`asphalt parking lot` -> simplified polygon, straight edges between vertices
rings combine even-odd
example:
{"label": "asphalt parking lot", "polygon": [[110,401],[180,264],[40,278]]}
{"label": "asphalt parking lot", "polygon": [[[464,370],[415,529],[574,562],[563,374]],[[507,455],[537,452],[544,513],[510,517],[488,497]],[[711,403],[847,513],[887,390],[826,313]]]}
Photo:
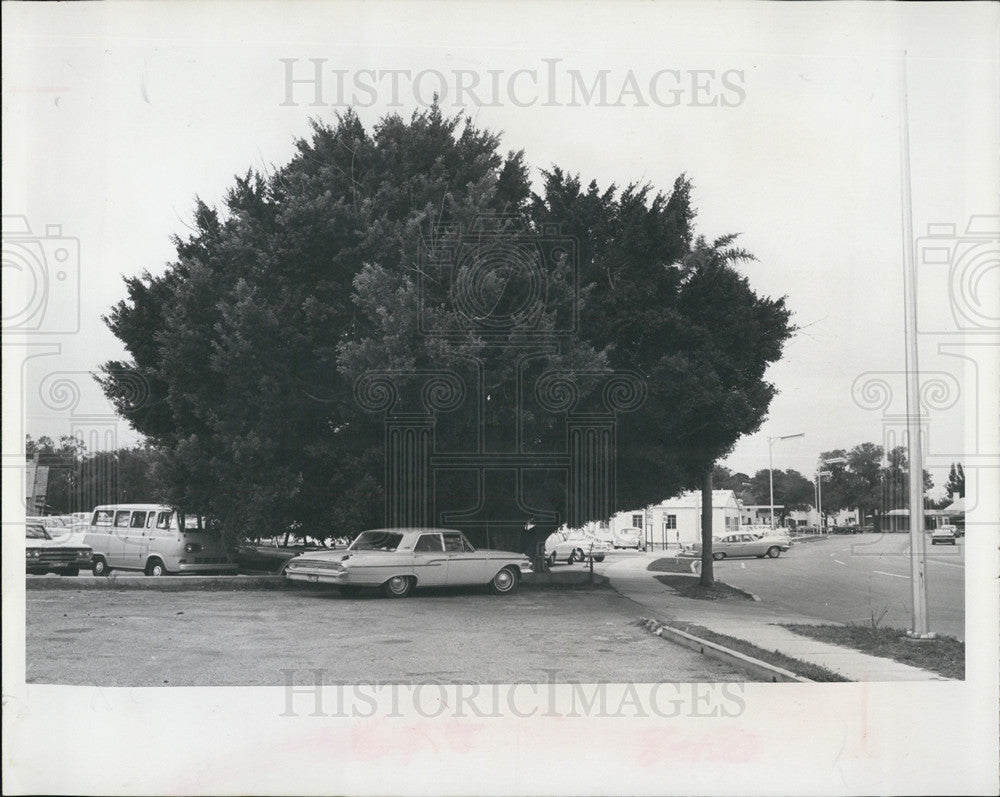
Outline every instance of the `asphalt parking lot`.
{"label": "asphalt parking lot", "polygon": [[652,636],[636,624],[642,609],[609,589],[524,591],[500,598],[477,590],[426,591],[404,601],[372,596],[343,598],[333,589],[267,591],[167,592],[141,590],[30,590],[26,596],[26,678],[29,683],[111,686],[245,686],[284,685],[289,670],[295,683],[311,684],[314,669],[322,669],[326,683],[469,681],[482,683],[541,682],[717,682],[754,680],[746,672]]}

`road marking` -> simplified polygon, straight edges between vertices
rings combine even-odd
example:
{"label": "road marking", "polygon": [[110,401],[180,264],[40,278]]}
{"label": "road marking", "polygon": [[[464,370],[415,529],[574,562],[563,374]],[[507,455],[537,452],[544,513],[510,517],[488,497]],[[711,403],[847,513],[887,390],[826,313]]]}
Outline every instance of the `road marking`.
{"label": "road marking", "polygon": [[888,572],[875,570],[874,573],[880,574],[893,577],[894,577],[907,579],[911,577],[907,575],[902,575]]}
{"label": "road marking", "polygon": [[956,567],[964,569],[964,564],[962,564],[934,559],[927,559],[926,561],[930,563],[940,564],[948,566]]}
{"label": "road marking", "polygon": [[840,560],[836,559],[834,559],[834,562],[839,563],[837,564],[845,565],[846,563]]}

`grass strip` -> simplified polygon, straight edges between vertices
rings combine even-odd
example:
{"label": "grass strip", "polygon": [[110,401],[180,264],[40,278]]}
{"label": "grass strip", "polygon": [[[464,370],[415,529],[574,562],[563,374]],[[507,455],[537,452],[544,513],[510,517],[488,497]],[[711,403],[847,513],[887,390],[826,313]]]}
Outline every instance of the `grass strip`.
{"label": "grass strip", "polygon": [[718,633],[697,624],[677,621],[661,621],[663,624],[726,647],[748,656],[759,659],[767,663],[787,670],[816,682],[850,682],[848,679],[826,668],[796,659],[776,651],[769,651],[738,638]]}
{"label": "grass strip", "polygon": [[685,558],[679,558],[667,557],[655,560],[646,567],[647,571],[655,572],[692,574],[691,565],[697,560],[691,557]]}
{"label": "grass strip", "polygon": [[965,679],[965,644],[951,636],[940,636],[934,639],[916,640],[908,638],[905,630],[891,627],[873,627],[854,624],[844,626],[836,625],[809,625],[790,624],[782,626],[802,636],[852,649],[937,673],[946,677],[961,680]]}
{"label": "grass strip", "polygon": [[676,590],[681,597],[702,600],[754,600],[753,596],[749,593],[716,580],[711,587],[707,587],[700,585],[698,576],[673,574],[654,576],[658,581]]}

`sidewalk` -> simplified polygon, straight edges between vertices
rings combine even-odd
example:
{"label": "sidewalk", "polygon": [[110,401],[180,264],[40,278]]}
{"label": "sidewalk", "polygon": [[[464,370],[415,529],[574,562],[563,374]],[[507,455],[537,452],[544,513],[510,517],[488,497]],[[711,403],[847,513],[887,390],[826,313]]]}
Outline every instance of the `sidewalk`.
{"label": "sidewalk", "polygon": [[718,633],[741,639],[766,650],[776,651],[799,660],[826,668],[852,681],[867,682],[890,681],[921,681],[950,680],[943,676],[898,662],[800,636],[784,628],[780,624],[829,624],[824,620],[792,614],[777,614],[764,603],[753,601],[709,601],[683,598],[674,590],[657,580],[654,573],[646,569],[651,562],[665,557],[661,551],[611,563],[599,571],[610,579],[611,587],[625,597],[650,610],[659,619],[695,623]]}

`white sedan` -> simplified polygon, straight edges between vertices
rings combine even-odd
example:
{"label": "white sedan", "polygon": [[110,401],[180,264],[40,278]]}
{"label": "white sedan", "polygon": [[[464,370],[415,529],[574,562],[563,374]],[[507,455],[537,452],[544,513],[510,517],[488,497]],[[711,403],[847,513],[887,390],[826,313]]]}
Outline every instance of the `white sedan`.
{"label": "white sedan", "polygon": [[579,561],[585,561],[592,555],[595,562],[601,562],[612,548],[610,544],[604,541],[594,538],[579,536],[571,536],[565,532],[556,532],[547,539],[545,552],[547,561],[550,567],[558,561],[564,561],[570,564]]}
{"label": "white sedan", "polygon": [[532,572],[530,560],[524,554],[486,549],[476,549],[460,531],[434,528],[389,528],[366,531],[360,534],[347,549],[309,552],[290,560],[285,570],[285,577],[290,580],[338,585],[345,593],[359,587],[380,588],[387,597],[406,597],[417,587],[487,585],[495,594],[508,594],[515,591],[521,578]]}

